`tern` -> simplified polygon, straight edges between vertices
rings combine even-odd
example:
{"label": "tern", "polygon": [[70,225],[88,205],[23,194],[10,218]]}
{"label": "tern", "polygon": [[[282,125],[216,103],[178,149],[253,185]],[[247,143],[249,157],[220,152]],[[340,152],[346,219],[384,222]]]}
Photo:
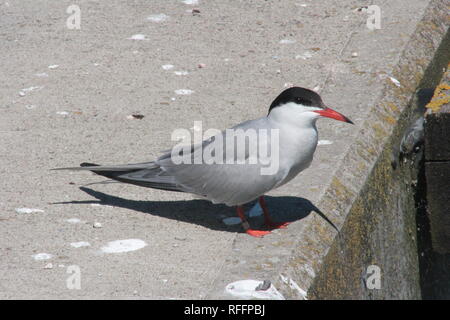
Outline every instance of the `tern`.
{"label": "tern", "polygon": [[[150,188],[189,193],[203,197],[214,203],[220,203],[230,206],[235,206],[243,228],[247,234],[256,237],[267,235],[273,229],[286,227],[288,223],[276,222],[271,219],[263,195],[271,190],[286,184],[311,164],[318,141],[316,122],[321,116],[353,124],[352,121],[340,113],[326,106],[317,92],[299,87],[292,87],[285,90],[271,103],[267,116],[241,123],[231,128],[218,133],[200,143],[192,143],[172,149],[153,161],[134,164],[101,166],[93,163],[82,163],[78,168],[60,168],[56,170],[89,170],[96,174],[121,182]],[[257,199],[264,213],[264,221],[269,230],[252,229],[245,215],[243,205]],[[233,139],[229,139],[229,134],[234,134]],[[235,145],[235,138],[241,142]]]}

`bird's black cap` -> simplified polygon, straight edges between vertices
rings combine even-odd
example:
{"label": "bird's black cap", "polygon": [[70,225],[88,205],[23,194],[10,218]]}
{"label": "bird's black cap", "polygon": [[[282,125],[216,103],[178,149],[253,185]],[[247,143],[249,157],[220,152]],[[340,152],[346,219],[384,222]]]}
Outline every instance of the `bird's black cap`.
{"label": "bird's black cap", "polygon": [[293,102],[307,106],[311,106],[321,108],[325,108],[325,107],[319,94],[312,90],[300,87],[292,87],[283,91],[272,103],[269,109],[270,114],[271,110],[281,105],[291,102]]}

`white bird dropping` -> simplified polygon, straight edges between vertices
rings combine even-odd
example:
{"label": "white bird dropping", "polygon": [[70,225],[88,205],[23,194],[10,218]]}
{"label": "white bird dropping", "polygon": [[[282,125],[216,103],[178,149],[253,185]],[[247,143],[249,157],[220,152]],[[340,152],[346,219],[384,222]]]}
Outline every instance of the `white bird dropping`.
{"label": "white bird dropping", "polygon": [[156,14],[148,16],[147,19],[149,21],[159,23],[168,20],[169,18],[170,17],[163,13],[159,14]]}
{"label": "white bird dropping", "polygon": [[51,259],[53,256],[53,255],[46,253],[39,253],[31,256],[35,259],[34,260],[38,261]]}
{"label": "white bird dropping", "polygon": [[39,213],[43,213],[44,211],[44,210],[33,208],[17,208],[14,210],[18,213],[22,214]]}
{"label": "white bird dropping", "polygon": [[284,296],[272,285],[266,290],[256,290],[259,286],[263,284],[263,281],[251,280],[241,280],[229,284],[226,286],[225,291],[226,293],[239,298],[244,299],[253,299],[276,300],[285,300]]}
{"label": "white bird dropping", "polygon": [[189,89],[177,89],[179,90],[175,90],[174,92],[179,95],[192,95],[190,94],[194,93],[194,91]]}
{"label": "white bird dropping", "polygon": [[134,40],[149,40],[145,37],[147,36],[143,34],[136,34],[134,35],[133,35],[129,38],[127,39]]}
{"label": "white bird dropping", "polygon": [[124,240],[119,240],[108,242],[107,245],[102,247],[101,251],[105,253],[120,253],[134,251],[144,248],[148,244],[144,241],[139,239],[126,239]]}

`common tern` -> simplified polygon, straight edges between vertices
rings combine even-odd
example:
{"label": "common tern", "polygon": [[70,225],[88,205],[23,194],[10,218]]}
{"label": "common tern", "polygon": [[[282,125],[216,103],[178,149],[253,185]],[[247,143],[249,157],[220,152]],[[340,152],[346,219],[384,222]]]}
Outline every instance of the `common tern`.
{"label": "common tern", "polygon": [[[153,161],[133,164],[101,166],[93,163],[82,163],[80,167],[59,169],[88,170],[105,177],[122,182],[150,188],[191,193],[205,198],[213,202],[237,207],[237,213],[241,220],[242,226],[246,233],[255,237],[262,237],[274,229],[287,227],[287,223],[274,222],[270,216],[263,195],[271,190],[286,184],[311,164],[318,140],[316,120],[322,116],[353,124],[350,119],[325,105],[318,93],[308,89],[299,87],[292,87],[283,91],[271,104],[267,116],[241,123],[231,128],[218,133],[200,143],[193,143],[177,146]],[[245,215],[243,205],[257,198],[264,214],[265,224],[269,230],[252,229]]]}

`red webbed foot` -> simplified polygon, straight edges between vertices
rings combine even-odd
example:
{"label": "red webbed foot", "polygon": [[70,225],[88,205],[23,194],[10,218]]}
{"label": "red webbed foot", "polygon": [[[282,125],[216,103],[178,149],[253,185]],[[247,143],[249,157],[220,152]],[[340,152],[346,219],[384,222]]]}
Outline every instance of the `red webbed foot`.
{"label": "red webbed foot", "polygon": [[251,236],[260,238],[266,235],[271,233],[270,231],[258,230],[250,229],[245,230],[245,232]]}
{"label": "red webbed foot", "polygon": [[265,225],[270,229],[272,230],[275,229],[283,229],[287,228],[287,226],[291,223],[289,222],[275,222],[271,220],[267,221],[265,221]]}

